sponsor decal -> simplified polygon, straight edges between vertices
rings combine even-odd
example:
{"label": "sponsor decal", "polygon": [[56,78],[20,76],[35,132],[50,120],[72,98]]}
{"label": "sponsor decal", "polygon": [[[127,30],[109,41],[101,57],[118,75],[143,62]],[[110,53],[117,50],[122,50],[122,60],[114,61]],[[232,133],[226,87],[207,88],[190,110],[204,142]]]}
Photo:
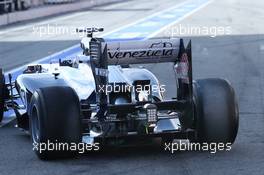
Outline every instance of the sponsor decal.
{"label": "sponsor decal", "polygon": [[153,58],[158,57],[156,58],[164,57],[168,57],[173,56],[173,50],[172,43],[166,42],[160,42],[158,43],[154,43],[149,47],[150,48],[145,50],[129,51],[120,51],[120,48],[117,48],[116,51],[113,52],[109,51],[108,53],[108,57],[111,59],[115,59],[130,58],[134,58],[138,59],[145,58]]}

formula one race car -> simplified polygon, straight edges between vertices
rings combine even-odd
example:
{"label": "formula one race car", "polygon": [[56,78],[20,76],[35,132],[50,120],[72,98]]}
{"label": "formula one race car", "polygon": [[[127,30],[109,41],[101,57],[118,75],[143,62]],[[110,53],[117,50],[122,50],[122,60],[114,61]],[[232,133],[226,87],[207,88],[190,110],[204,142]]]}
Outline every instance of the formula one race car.
{"label": "formula one race car", "polygon": [[[42,143],[52,142],[61,143],[95,143],[106,144],[114,141],[139,140],[157,137],[161,138],[165,141],[170,142],[174,139],[188,139],[194,143],[234,143],[238,129],[238,107],[234,91],[228,81],[217,78],[203,79],[192,81],[192,65],[191,42],[185,47],[182,39],[176,38],[170,38],[142,40],[117,40],[107,41],[102,38],[93,38],[93,32],[103,31],[97,28],[88,28],[78,32],[86,32],[88,37],[80,43],[84,54],[73,59],[65,60],[59,60],[55,63],[30,65],[13,82],[10,74],[9,77],[10,82],[6,83],[2,72],[0,76],[0,115],[2,119],[3,112],[11,109],[15,111],[18,127],[30,132],[33,144],[38,146]],[[163,94],[165,90],[153,73],[144,68],[132,68],[132,64],[162,63],[172,61],[176,76],[176,87],[177,97],[170,100],[164,100]],[[41,152],[37,149],[35,151],[41,159],[55,158],[73,152],[66,150],[45,150]]]}

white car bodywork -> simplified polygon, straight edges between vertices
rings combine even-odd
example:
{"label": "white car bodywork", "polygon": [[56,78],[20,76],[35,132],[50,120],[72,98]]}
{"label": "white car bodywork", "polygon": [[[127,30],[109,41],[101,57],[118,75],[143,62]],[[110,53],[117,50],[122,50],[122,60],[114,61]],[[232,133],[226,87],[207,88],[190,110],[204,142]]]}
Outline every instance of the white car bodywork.
{"label": "white car bodywork", "polygon": [[[30,74],[23,74],[17,77],[17,82],[22,85],[21,80],[28,76],[34,76],[38,77],[41,74],[46,74],[51,75],[51,79],[55,74],[59,74],[56,78],[62,79],[71,87],[75,90],[80,100],[87,99],[92,93],[95,89],[95,83],[92,71],[90,66],[89,61],[87,62],[78,64],[78,67],[61,66],[57,63],[47,64],[41,64],[42,68],[43,69],[41,73]],[[123,68],[120,66],[109,66],[108,69],[109,73],[108,75],[109,79],[109,83],[126,83],[132,86],[135,80],[150,80],[151,84],[159,87],[160,85],[158,80],[153,73],[143,68]],[[161,91],[156,91],[158,92],[153,92],[153,95],[157,96],[158,98],[162,99]],[[25,87],[21,87],[21,90],[27,91]],[[82,57],[84,56],[79,56]]]}

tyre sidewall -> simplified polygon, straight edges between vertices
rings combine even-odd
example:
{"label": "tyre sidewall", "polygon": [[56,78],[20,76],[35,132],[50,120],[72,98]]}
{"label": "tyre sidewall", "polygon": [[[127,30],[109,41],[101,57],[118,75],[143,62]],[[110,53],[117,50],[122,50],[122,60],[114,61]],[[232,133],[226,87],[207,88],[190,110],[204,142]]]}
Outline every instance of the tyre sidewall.
{"label": "tyre sidewall", "polygon": [[234,91],[230,84],[226,80],[218,79],[207,79],[203,80],[197,80],[194,84],[194,93],[195,115],[195,123],[197,134],[197,142],[207,142],[211,143],[213,142],[220,143],[218,142],[227,143],[233,143],[236,137],[238,129],[238,107]]}

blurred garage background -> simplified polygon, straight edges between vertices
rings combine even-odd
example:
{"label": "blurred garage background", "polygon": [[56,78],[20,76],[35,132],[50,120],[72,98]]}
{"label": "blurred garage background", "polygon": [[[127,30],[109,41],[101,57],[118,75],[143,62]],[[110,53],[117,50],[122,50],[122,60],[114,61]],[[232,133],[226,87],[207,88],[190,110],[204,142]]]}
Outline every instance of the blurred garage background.
{"label": "blurred garage background", "polygon": [[53,4],[68,3],[72,3],[78,0],[0,0],[0,12],[1,14],[6,13],[10,13],[15,11],[26,10],[30,8],[30,7],[34,7],[41,6],[47,4]]}
{"label": "blurred garage background", "polygon": [[0,0],[0,27],[19,22],[23,22],[29,20],[46,17],[54,15],[64,14],[70,12],[76,11],[93,7],[103,5],[110,4],[116,2],[122,2],[122,0]]}

